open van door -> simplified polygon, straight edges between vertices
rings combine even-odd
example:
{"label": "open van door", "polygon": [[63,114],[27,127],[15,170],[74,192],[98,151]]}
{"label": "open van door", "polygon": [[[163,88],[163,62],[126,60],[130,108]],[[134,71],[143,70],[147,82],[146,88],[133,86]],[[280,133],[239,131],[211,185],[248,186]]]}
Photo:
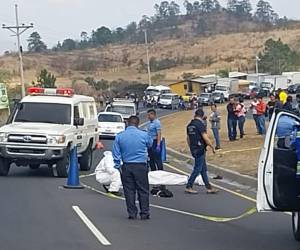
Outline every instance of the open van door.
{"label": "open van door", "polygon": [[300,241],[300,160],[298,164],[296,140],[300,140],[300,118],[295,114],[276,109],[270,122],[266,137],[261,153],[259,161],[258,172],[257,208],[259,212],[266,211],[293,212],[293,226],[295,238]]}

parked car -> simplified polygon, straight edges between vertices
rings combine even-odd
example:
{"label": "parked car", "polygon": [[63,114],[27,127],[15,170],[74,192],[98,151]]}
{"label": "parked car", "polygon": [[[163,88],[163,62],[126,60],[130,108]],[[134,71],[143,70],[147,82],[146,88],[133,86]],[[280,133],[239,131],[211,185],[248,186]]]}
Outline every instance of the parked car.
{"label": "parked car", "polygon": [[232,98],[240,99],[238,98],[244,98],[244,94],[242,93],[234,93],[229,95],[229,99]]}
{"label": "parked car", "polygon": [[119,133],[125,130],[125,123],[122,114],[114,112],[102,112],[98,114],[98,126],[99,136],[102,137],[109,137],[113,138]]}
{"label": "parked car", "polygon": [[198,98],[198,103],[201,105],[210,105],[214,103],[214,101],[212,93],[202,93]]}
{"label": "parked car", "polygon": [[295,94],[299,94],[300,92],[300,85],[297,85],[295,88],[294,92]]}
{"label": "parked car", "polygon": [[299,84],[292,84],[294,85],[290,85],[287,90],[289,94],[293,94],[296,93],[297,86],[299,86]]}
{"label": "parked car", "polygon": [[225,98],[223,93],[219,93],[215,92],[213,93],[212,94],[213,102],[216,103],[223,103],[225,102]]}
{"label": "parked car", "polygon": [[160,98],[158,103],[158,107],[163,108],[169,108],[173,110],[176,109],[178,109],[179,105],[179,96],[176,94],[162,94]]}

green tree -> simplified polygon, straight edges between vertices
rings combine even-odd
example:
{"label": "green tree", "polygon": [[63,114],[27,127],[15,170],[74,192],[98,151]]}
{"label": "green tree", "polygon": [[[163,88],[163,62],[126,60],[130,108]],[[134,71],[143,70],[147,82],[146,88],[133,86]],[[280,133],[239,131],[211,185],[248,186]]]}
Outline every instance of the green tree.
{"label": "green tree", "polygon": [[110,29],[104,26],[103,26],[92,32],[92,38],[93,42],[97,45],[105,45],[112,42],[112,33]]}
{"label": "green tree", "polygon": [[193,9],[194,11],[193,4],[191,3],[187,0],[184,1],[184,6],[186,10],[186,15],[189,16],[193,14]]}
{"label": "green tree", "polygon": [[218,1],[216,0],[201,0],[201,5],[200,3],[201,12],[206,13],[210,13],[212,12],[220,9],[220,5]]}
{"label": "green tree", "polygon": [[266,23],[272,23],[276,22],[278,18],[278,14],[274,12],[274,11],[270,3],[266,1],[262,0],[260,0],[257,4],[256,9],[255,16],[258,21]]}
{"label": "green tree", "polygon": [[34,32],[33,31],[27,40],[28,44],[28,48],[29,52],[33,52],[38,53],[43,52],[47,50],[47,46],[46,45],[41,39],[41,37],[38,32]]}
{"label": "green tree", "polygon": [[62,44],[61,46],[61,50],[65,51],[69,51],[77,49],[76,48],[76,42],[72,39],[65,39]]}
{"label": "green tree", "polygon": [[44,88],[56,88],[55,84],[56,80],[56,77],[45,69],[42,69],[37,78],[38,85],[39,85]]}
{"label": "green tree", "polygon": [[264,50],[263,52],[259,54],[260,61],[259,63],[260,67],[259,68],[264,72],[269,72],[273,74],[280,74],[285,71],[292,71],[296,70],[297,66],[300,64],[299,55],[296,51],[292,50],[288,45],[283,43],[280,39],[276,41],[272,39],[270,39],[266,41]]}
{"label": "green tree", "polygon": [[250,0],[229,0],[227,4],[227,7],[228,11],[239,17],[244,18],[248,18],[251,16],[252,6],[250,2]]}

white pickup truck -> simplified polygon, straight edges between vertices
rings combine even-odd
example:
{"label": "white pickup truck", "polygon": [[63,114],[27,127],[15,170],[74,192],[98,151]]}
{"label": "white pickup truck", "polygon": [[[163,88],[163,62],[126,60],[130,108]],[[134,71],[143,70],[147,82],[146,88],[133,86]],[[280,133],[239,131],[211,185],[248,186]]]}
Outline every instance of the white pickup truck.
{"label": "white pickup truck", "polygon": [[0,176],[7,176],[10,168],[13,162],[18,166],[28,166],[32,169],[37,169],[42,164],[46,164],[50,167],[56,169],[57,177],[67,177],[69,166],[70,151],[75,144],[77,147],[80,166],[80,170],[90,170],[92,165],[93,151],[98,140],[98,127],[97,112],[95,102],[92,97],[75,95],[73,89],[46,89],[33,87],[28,90],[29,95],[23,98],[17,106],[11,116],[6,125],[0,128]]}

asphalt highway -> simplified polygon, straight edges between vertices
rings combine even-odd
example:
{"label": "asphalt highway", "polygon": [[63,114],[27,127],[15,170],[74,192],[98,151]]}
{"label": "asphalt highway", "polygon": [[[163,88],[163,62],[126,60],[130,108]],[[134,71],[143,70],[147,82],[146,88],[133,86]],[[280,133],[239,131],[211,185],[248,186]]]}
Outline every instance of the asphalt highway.
{"label": "asphalt highway", "polygon": [[[292,237],[291,216],[281,213],[255,214],[240,220],[224,223],[217,223],[197,218],[194,214],[200,214],[224,217],[234,217],[255,206],[255,194],[240,190],[226,182],[218,181],[218,185],[239,193],[245,193],[250,198],[246,199],[221,189],[218,195],[207,195],[203,187],[198,187],[200,194],[192,196],[184,194],[184,187],[168,187],[174,194],[173,198],[167,199],[151,197],[151,204],[160,206],[151,208],[151,221],[128,221],[124,201],[103,195],[103,189],[95,180],[94,176],[81,178],[82,183],[94,189],[87,188],[80,190],[67,190],[62,187],[67,180],[52,177],[49,169],[44,167],[34,171],[27,168],[18,168],[14,166],[8,177],[0,177],[0,250],[64,250],[68,249],[77,250],[111,249],[116,250],[175,250],[198,249],[214,250],[255,249],[299,249],[300,245]],[[103,151],[97,151],[94,155],[94,168],[101,158]],[[110,150],[113,140],[104,140],[105,150]],[[160,117],[168,114],[172,111],[164,110],[159,112]],[[192,170],[180,165],[174,166],[188,172]],[[141,120],[145,122],[145,113],[141,112]]]}

